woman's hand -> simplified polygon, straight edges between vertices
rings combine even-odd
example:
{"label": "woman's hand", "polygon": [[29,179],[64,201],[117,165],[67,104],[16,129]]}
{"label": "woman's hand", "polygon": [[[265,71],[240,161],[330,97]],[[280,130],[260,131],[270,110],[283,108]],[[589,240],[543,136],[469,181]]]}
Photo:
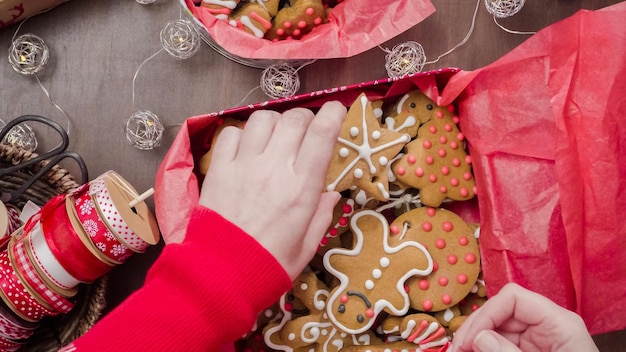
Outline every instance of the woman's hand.
{"label": "woman's hand", "polygon": [[252,236],[280,262],[292,279],[296,277],[311,259],[332,218],[332,211],[340,196],[335,192],[323,193],[324,183],[331,156],[346,114],[346,108],[338,102],[330,102],[323,105],[315,116],[310,110],[298,108],[287,111],[282,114],[271,111],[255,111],[249,118],[243,130],[228,126],[223,130],[214,146],[212,160],[201,190],[200,204],[217,212]]}

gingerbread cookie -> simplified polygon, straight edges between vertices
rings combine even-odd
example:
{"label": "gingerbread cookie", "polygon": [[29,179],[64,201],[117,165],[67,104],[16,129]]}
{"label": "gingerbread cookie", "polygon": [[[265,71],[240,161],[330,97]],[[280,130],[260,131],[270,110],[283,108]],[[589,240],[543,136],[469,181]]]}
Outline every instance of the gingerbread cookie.
{"label": "gingerbread cookie", "polygon": [[387,220],[380,213],[370,210],[361,210],[352,215],[350,226],[354,241],[353,249],[337,248],[329,250],[324,257],[324,266],[329,273],[338,278],[340,284],[330,293],[326,312],[332,323],[346,333],[355,334],[363,333],[369,329],[383,310],[393,315],[400,316],[406,314],[409,308],[409,298],[405,288],[406,281],[412,277],[427,277],[433,269],[433,260],[424,246],[416,241],[405,241],[396,245],[389,244],[389,226]]}
{"label": "gingerbread cookie", "polygon": [[394,105],[387,109],[382,122],[386,128],[398,132],[408,133],[414,139],[418,134],[418,128],[432,117],[432,112],[435,108],[435,103],[419,90],[412,90],[401,97]]}
{"label": "gingerbread cookie", "polygon": [[228,18],[232,11],[236,8],[240,1],[241,0],[202,0],[201,6],[207,9],[207,11],[215,17],[222,20],[228,19]]}
{"label": "gingerbread cookie", "polygon": [[[393,171],[401,182],[420,190],[421,194],[421,200],[424,205],[438,207],[445,198],[461,201],[471,199],[476,193],[475,181],[472,174],[470,157],[466,152],[464,146],[465,138],[457,127],[458,117],[455,116],[453,107],[439,107],[431,100],[427,98],[429,102],[424,110],[428,115],[418,115],[419,124],[416,138],[406,145],[404,156],[392,165]],[[421,92],[413,92],[412,96],[422,94]],[[427,107],[432,107],[431,111]]]}
{"label": "gingerbread cookie", "polygon": [[272,17],[265,6],[256,2],[248,2],[241,6],[229,16],[229,24],[235,27],[242,29],[258,38],[263,38],[267,32],[271,29],[272,25],[271,21]]}
{"label": "gingerbread cookie", "polygon": [[326,179],[326,191],[344,191],[355,187],[362,189],[373,198],[383,201],[389,200],[387,167],[390,162],[401,150],[410,139],[409,135],[382,129],[375,118],[371,104],[365,94],[361,94],[352,105],[349,110],[341,130],[338,142],[335,146],[333,156]]}
{"label": "gingerbread cookie", "polygon": [[293,293],[307,306],[309,314],[294,319],[287,311],[280,323],[268,325],[264,332],[264,338],[266,345],[275,350],[293,351],[337,352],[345,346],[358,345],[368,345],[373,342],[381,342],[372,332],[368,331],[362,334],[354,335],[347,334],[337,330],[329,321],[325,313],[326,300],[328,296],[328,288],[311,272],[305,272],[294,280]]}
{"label": "gingerbread cookie", "polygon": [[418,313],[400,317],[390,317],[384,320],[378,330],[387,337],[387,342],[405,341],[411,343],[421,351],[431,348],[440,348],[448,344],[450,339],[446,334],[445,328],[433,317],[424,313]]}
{"label": "gingerbread cookie", "polygon": [[390,241],[391,245],[400,245],[406,241],[416,241],[428,248],[429,253],[433,260],[433,269],[431,274],[426,277],[418,278],[410,278],[407,282],[412,309],[428,312],[434,312],[448,308],[460,302],[471,290],[480,272],[480,258],[478,244],[469,225],[461,218],[449,210],[426,207],[414,209],[396,218],[390,226],[392,235]]}
{"label": "gingerbread cookie", "polygon": [[327,12],[321,0],[289,0],[290,6],[281,8],[273,19],[273,27],[266,37],[271,40],[296,39],[310,32],[314,28],[327,22]]}

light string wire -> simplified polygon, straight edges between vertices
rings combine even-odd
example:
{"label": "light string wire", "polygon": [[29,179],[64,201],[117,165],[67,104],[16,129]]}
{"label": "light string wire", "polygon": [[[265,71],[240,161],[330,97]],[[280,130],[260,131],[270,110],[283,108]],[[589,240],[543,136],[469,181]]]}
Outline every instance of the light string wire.
{"label": "light string wire", "polygon": [[526,35],[532,35],[537,33],[534,31],[518,31],[509,29],[500,24],[497,20],[497,17],[494,12],[493,19],[494,23],[503,30],[511,34]]}
{"label": "light string wire", "polygon": [[[67,112],[58,105],[52,98],[49,92],[42,83],[39,77],[36,72],[32,74],[35,78],[39,86],[42,90],[49,101],[53,106],[63,114],[66,119],[67,123],[67,134],[69,137],[71,130],[72,120]],[[11,43],[15,43],[17,35],[25,22],[33,16],[31,15],[20,22],[17,27],[11,39]],[[61,141],[58,145],[52,148],[52,150],[56,148],[63,143]],[[49,9],[39,13],[44,13],[50,11],[52,8]]]}

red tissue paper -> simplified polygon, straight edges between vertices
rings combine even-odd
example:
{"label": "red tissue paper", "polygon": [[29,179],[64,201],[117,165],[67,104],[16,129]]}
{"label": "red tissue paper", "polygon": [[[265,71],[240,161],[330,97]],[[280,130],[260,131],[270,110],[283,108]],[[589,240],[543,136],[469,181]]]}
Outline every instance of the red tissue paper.
{"label": "red tissue paper", "polygon": [[343,1],[331,10],[328,23],[317,27],[311,32],[296,40],[285,40],[274,42],[256,37],[231,25],[226,21],[217,19],[202,7],[195,6],[192,0],[180,0],[207,31],[211,40],[231,54],[247,59],[285,59],[289,60],[342,58],[354,56],[372,48],[398,35],[416,25],[433,13],[435,9],[430,0],[355,0]]}
{"label": "red tissue paper", "polygon": [[547,296],[559,304],[580,314],[593,335],[626,328],[626,151],[626,2],[599,11],[582,11],[539,32],[493,64],[471,72],[460,72],[450,79],[442,95],[442,105],[457,99],[460,113],[460,127],[467,138],[478,188],[481,219],[481,249],[483,272],[489,295],[493,295],[505,284],[512,281]]}

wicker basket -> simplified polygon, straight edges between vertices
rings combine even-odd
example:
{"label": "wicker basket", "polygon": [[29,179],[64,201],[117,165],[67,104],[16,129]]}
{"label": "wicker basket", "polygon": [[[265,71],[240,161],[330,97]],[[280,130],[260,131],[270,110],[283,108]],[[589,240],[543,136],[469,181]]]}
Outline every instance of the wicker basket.
{"label": "wicker basket", "polygon": [[[46,317],[41,321],[41,325],[21,350],[30,351],[55,351],[87,332],[95,323],[100,316],[105,306],[105,292],[107,279],[105,275],[90,285],[80,284],[75,306],[69,313],[53,317]],[[24,192],[10,203],[21,208],[29,200],[40,206],[44,204],[55,195],[68,192],[80,185],[69,172],[57,165],[53,165],[50,170],[38,179]],[[5,191],[13,191],[19,189],[51,161],[42,160],[0,177],[0,190]],[[38,157],[38,154],[0,143],[0,168],[10,167]]]}

